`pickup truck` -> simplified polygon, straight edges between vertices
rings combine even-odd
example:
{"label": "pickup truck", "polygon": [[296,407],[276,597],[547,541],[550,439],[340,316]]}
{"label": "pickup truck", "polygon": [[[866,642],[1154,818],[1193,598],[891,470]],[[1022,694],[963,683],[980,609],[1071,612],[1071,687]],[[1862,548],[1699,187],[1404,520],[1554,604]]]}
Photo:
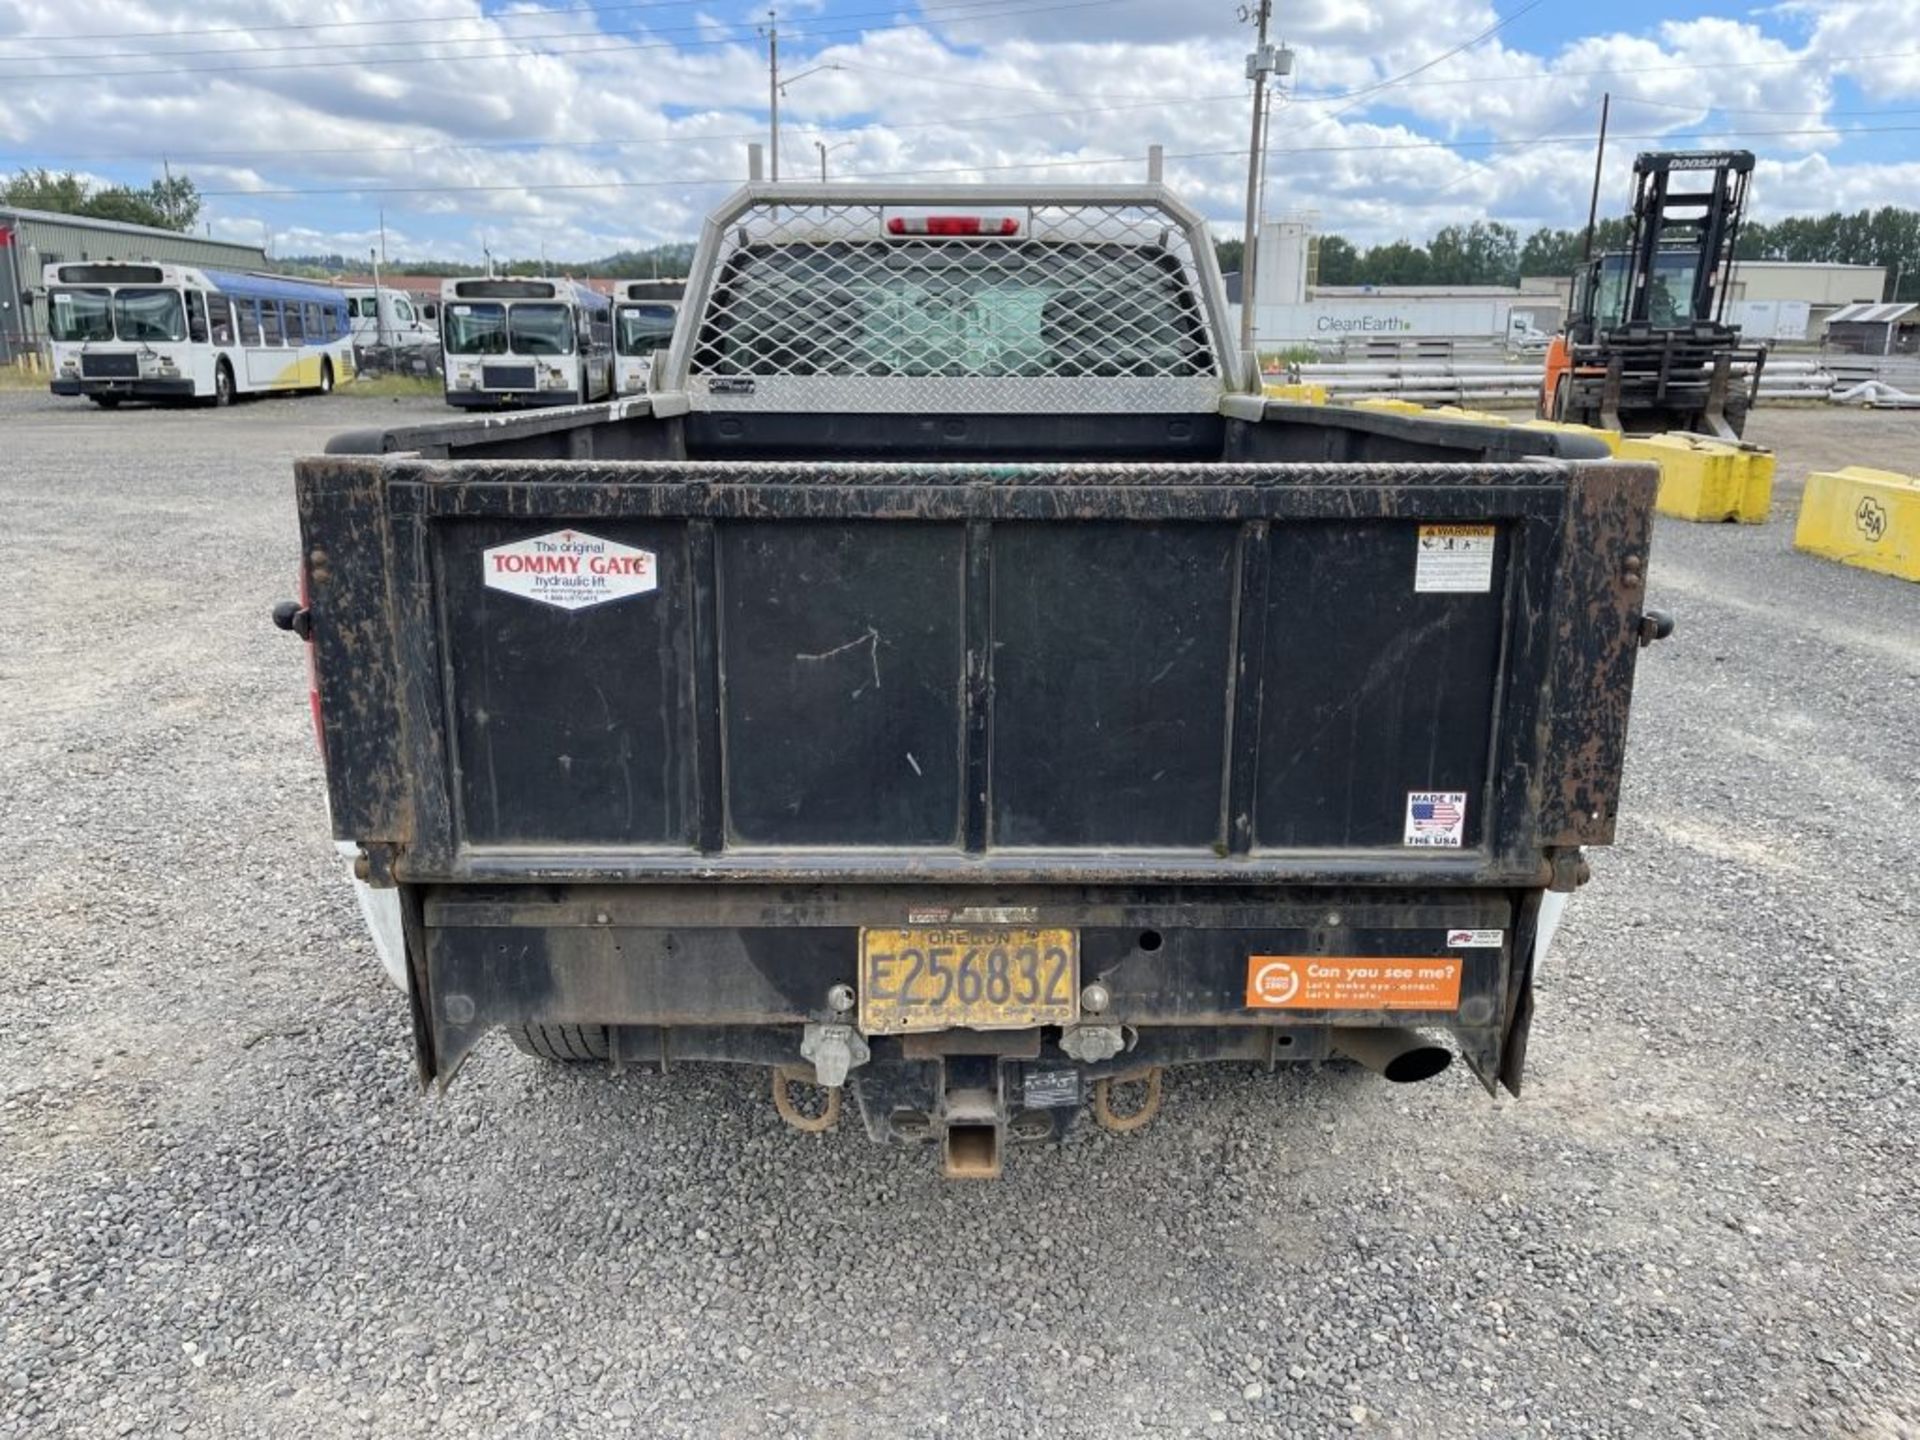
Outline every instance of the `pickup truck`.
{"label": "pickup truck", "polygon": [[1360,1063],[1397,1082],[1430,1078],[1458,1054],[1487,1088],[1520,1089],[1536,972],[1566,896],[1589,877],[1583,849],[1612,842],[1637,650],[1671,625],[1643,605],[1656,474],[1578,435],[1266,400],[1233,332],[1206,225],[1163,186],[892,188],[750,183],[705,223],[679,324],[645,397],[544,412],[350,434],[296,467],[304,595],[275,614],[308,643],[333,828],[411,1013],[421,1079],[445,1084],[491,1030],[546,1059],[621,1067],[710,1060],[766,1067],[780,1114],[802,1129],[834,1124],[846,1094],[873,1139],[935,1146],[950,1175],[997,1175],[1007,1143],[1060,1138],[1080,1114],[1125,1131],[1157,1110],[1164,1066]]}

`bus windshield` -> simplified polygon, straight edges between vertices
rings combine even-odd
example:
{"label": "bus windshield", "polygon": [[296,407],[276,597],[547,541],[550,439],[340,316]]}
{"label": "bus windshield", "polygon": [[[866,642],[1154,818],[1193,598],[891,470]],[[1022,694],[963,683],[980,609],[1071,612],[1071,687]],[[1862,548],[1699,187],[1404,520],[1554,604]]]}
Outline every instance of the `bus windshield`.
{"label": "bus windshield", "polygon": [[510,349],[519,355],[555,355],[571,353],[574,345],[573,325],[569,308],[564,305],[520,302],[512,305],[510,311]]}
{"label": "bus windshield", "polygon": [[158,341],[177,342],[188,338],[184,309],[180,293],[171,290],[121,288],[114,293],[113,306],[118,338],[123,341],[152,342]]}
{"label": "bus windshield", "polygon": [[496,303],[456,303],[447,307],[445,329],[445,348],[449,353],[471,355],[503,354],[507,351],[506,306]]}
{"label": "bus windshield", "polygon": [[616,346],[619,354],[626,356],[645,356],[670,344],[675,320],[674,306],[662,304],[623,305],[619,310],[616,331]]}
{"label": "bus windshield", "polygon": [[104,289],[76,289],[51,291],[50,330],[52,339],[61,342],[79,342],[109,340],[114,337],[110,305],[110,292]]}

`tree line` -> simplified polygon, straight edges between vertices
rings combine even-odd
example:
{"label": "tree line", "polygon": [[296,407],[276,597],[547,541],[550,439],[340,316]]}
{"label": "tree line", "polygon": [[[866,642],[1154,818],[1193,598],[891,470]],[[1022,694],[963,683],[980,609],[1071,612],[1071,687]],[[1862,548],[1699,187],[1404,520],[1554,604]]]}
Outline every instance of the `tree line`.
{"label": "tree line", "polygon": [[[1586,251],[1585,230],[1541,227],[1523,237],[1515,227],[1495,221],[1444,226],[1422,245],[1403,239],[1363,248],[1335,233],[1318,237],[1317,284],[1329,286],[1474,285],[1516,286],[1521,276],[1570,276],[1581,264]],[[1920,301],[1920,210],[1886,206],[1849,213],[1788,217],[1772,223],[1748,222],[1735,242],[1737,259],[1884,265],[1897,292],[1889,298]],[[1630,222],[1625,216],[1602,219],[1595,227],[1594,254],[1626,247]],[[1236,239],[1215,242],[1223,271],[1239,270],[1243,243]]]}
{"label": "tree line", "polygon": [[[1497,221],[1477,220],[1440,228],[1423,245],[1404,239],[1364,248],[1335,233],[1318,237],[1317,283],[1325,286],[1516,285],[1522,275],[1571,275],[1587,250],[1584,229],[1541,227],[1523,237],[1516,228]],[[1920,210],[1887,206],[1747,224],[1735,246],[1738,259],[1878,265],[1887,268],[1897,300],[1920,300]],[[202,210],[199,192],[188,175],[162,175],[145,187],[92,185],[77,173],[22,170],[0,184],[0,203],[185,231],[194,227]],[[675,242],[583,261],[499,260],[495,270],[508,276],[559,273],[586,279],[685,275],[693,255],[691,242]],[[331,255],[294,257],[283,264],[324,273],[364,270],[359,259]],[[1628,219],[1612,216],[1596,225],[1594,253],[1625,247]],[[472,269],[470,262],[397,262],[386,268],[393,274],[447,274]],[[1216,240],[1216,251],[1223,272],[1241,269],[1241,240]]]}
{"label": "tree line", "polygon": [[191,231],[200,217],[201,200],[194,182],[186,175],[158,177],[141,189],[123,185],[96,186],[73,172],[56,173],[40,168],[22,170],[0,182],[0,204],[17,207],[136,224],[179,232]]}
{"label": "tree line", "polygon": [[[691,242],[671,242],[654,247],[619,252],[593,260],[495,259],[494,273],[505,276],[563,275],[577,279],[680,278],[688,273],[695,245]],[[321,276],[368,273],[369,260],[335,254],[283,257],[277,264]],[[441,276],[469,274],[477,268],[471,260],[424,260],[383,262],[383,276]]]}

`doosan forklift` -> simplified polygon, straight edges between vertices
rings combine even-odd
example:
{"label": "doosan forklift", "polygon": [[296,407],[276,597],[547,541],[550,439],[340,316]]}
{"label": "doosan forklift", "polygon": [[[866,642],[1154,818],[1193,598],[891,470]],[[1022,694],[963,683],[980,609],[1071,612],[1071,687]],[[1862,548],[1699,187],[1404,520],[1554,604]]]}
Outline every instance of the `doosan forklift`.
{"label": "doosan forklift", "polygon": [[1566,328],[1548,347],[1539,408],[1541,417],[1630,433],[1692,431],[1731,441],[1741,437],[1767,354],[1764,346],[1742,347],[1739,328],[1725,323],[1736,246],[1755,160],[1749,151],[1643,153],[1637,157],[1628,248],[1594,257],[1575,276]]}

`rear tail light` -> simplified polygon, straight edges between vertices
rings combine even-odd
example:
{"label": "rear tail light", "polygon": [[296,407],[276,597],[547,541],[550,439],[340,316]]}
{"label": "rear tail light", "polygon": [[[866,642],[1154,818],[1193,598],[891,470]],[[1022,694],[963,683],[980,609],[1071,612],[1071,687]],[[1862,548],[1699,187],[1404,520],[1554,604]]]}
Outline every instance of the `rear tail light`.
{"label": "rear tail light", "polygon": [[[314,644],[310,636],[305,641],[306,659],[309,687],[308,694],[310,714],[318,752],[324,769],[326,765],[326,750],[320,693],[318,689]],[[298,577],[298,593],[300,608],[310,611],[310,591],[306,567],[302,562]]]}

